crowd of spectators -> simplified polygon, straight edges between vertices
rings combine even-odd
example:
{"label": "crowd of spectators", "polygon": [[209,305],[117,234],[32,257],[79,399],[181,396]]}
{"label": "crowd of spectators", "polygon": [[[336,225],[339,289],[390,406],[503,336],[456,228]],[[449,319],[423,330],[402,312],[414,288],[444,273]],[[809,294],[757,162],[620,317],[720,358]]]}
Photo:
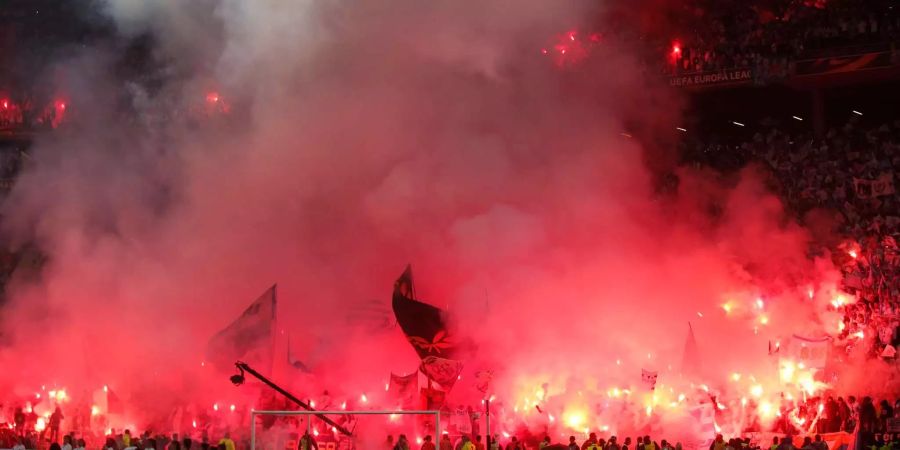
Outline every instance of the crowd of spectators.
{"label": "crowd of spectators", "polygon": [[821,56],[830,52],[852,52],[865,46],[872,50],[887,50],[900,39],[900,8],[893,8],[891,2],[868,0],[779,0],[768,2],[749,2],[738,0],[710,0],[708,7],[702,2],[689,2],[676,17],[677,35],[667,42],[657,42],[658,52],[665,56],[664,72],[675,74],[738,68],[752,68],[770,71],[786,70],[792,60]]}
{"label": "crowd of spectators", "polygon": [[697,142],[685,144],[684,157],[693,164],[709,165],[724,170],[731,170],[755,163],[765,168],[770,183],[779,193],[788,210],[803,220],[814,210],[828,212],[834,219],[836,231],[841,240],[831,248],[834,260],[844,273],[844,289],[855,294],[859,301],[842,307],[845,314],[840,337],[871,337],[871,356],[881,356],[889,344],[895,349],[900,342],[897,330],[900,313],[900,252],[900,197],[894,177],[900,173],[900,120],[872,128],[861,127],[857,117],[840,128],[831,129],[820,139],[806,133],[792,133],[781,130],[770,121],[766,121],[751,139],[741,142]]}

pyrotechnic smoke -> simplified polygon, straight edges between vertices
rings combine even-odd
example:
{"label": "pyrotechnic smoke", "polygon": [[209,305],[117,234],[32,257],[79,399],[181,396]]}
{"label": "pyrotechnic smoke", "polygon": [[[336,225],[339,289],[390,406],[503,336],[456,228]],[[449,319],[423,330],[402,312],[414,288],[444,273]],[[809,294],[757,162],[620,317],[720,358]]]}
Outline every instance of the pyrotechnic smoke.
{"label": "pyrotechnic smoke", "polygon": [[[13,190],[3,212],[3,227],[21,242],[34,239],[50,256],[39,281],[17,281],[3,315],[3,329],[12,344],[2,350],[3,384],[19,390],[51,382],[69,386],[114,385],[126,398],[141,401],[148,416],[192,396],[205,404],[235,393],[225,379],[200,367],[207,339],[274,282],[279,283],[279,328],[291,335],[294,354],[314,369],[317,386],[347,397],[382,388],[390,372],[413,372],[419,361],[397,328],[375,333],[347,319],[347,312],[375,298],[388,308],[392,283],[408,261],[414,266],[419,297],[449,310],[454,331],[476,344],[462,377],[481,367],[497,370],[496,393],[511,405],[522,390],[550,382],[555,395],[568,386],[606,393],[607,387],[639,384],[641,367],[660,372],[660,384],[678,384],[689,321],[695,329],[702,362],[698,379],[724,383],[732,373],[768,372],[767,341],[792,333],[830,331],[806,296],[809,286],[824,293],[834,285],[833,267],[806,257],[808,233],[785,218],[782,206],[752,169],[728,180],[682,168],[677,193],[660,193],[648,165],[674,159],[621,134],[636,127],[653,139],[670,134],[681,105],[674,93],[647,79],[627,46],[601,46],[580,67],[561,70],[538,51],[549,36],[582,23],[592,11],[578,2],[488,1],[475,5],[449,1],[309,2],[223,0],[216,2],[108,2],[123,37],[146,32],[156,37],[156,60],[178,74],[156,90],[130,85],[125,99],[142,120],[126,121],[116,113],[122,102],[117,80],[107,74],[110,50],[89,49],[68,68],[77,128],[37,141],[32,162]],[[237,111],[222,124],[192,127],[157,119],[171,105],[203,104],[212,88]],[[480,396],[462,380],[457,387],[459,399],[476,404]],[[765,299],[763,308],[752,309],[757,296]]]}

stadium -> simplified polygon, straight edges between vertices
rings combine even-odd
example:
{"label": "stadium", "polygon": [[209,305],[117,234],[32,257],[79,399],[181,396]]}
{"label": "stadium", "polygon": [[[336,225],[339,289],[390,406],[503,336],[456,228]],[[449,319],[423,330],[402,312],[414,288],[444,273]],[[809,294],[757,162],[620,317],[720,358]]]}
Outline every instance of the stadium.
{"label": "stadium", "polygon": [[900,280],[900,196],[895,189],[900,168],[900,8],[889,0],[533,0],[472,2],[392,0],[370,2],[203,0],[7,0],[0,10],[0,366],[0,449],[43,450],[577,449],[582,450],[896,450],[900,433]]}

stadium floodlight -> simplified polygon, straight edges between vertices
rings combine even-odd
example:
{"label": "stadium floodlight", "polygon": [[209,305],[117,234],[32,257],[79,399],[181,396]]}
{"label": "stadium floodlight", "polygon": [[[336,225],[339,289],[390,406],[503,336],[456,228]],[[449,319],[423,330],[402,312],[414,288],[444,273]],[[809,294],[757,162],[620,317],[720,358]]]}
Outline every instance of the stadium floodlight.
{"label": "stadium floodlight", "polygon": [[245,376],[243,368],[240,366],[236,366],[240,373],[230,376],[230,380],[235,386],[239,386],[243,384],[245,380]]}

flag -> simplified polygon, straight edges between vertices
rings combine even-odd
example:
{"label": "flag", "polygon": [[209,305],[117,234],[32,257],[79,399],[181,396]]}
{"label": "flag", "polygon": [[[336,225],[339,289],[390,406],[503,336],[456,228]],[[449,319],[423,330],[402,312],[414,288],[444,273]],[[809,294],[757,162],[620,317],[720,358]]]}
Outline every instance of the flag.
{"label": "flag", "polygon": [[428,356],[422,360],[420,370],[431,380],[435,382],[448,391],[450,390],[458,379],[463,367],[462,363],[458,361],[432,356]]}
{"label": "flag", "polygon": [[682,365],[681,369],[683,374],[696,374],[699,372],[701,364],[699,355],[699,351],[691,323],[689,322],[689,328],[684,347],[682,359]]}
{"label": "flag", "polygon": [[701,442],[699,448],[704,448],[710,444],[713,436],[717,434],[715,419],[715,409],[712,403],[702,403],[690,409],[689,413],[694,419],[694,431],[696,436],[706,436],[706,440]]}
{"label": "flag", "polygon": [[288,365],[302,372],[306,373],[310,373],[310,369],[301,361],[294,359],[292,355],[290,346],[291,344],[290,334],[288,334],[287,343],[287,350],[286,354]]}
{"label": "flag", "polygon": [[120,414],[124,413],[123,405],[119,397],[115,394],[113,390],[107,386],[105,388],[107,396],[107,414]]}
{"label": "flag", "polygon": [[437,389],[429,388],[423,388],[419,390],[423,399],[422,403],[426,405],[425,410],[439,410],[444,404],[446,393]]}
{"label": "flag", "polygon": [[252,364],[261,364],[271,367],[272,360],[273,334],[275,323],[276,299],[276,286],[275,284],[250,305],[238,318],[211,338],[208,343],[206,355],[208,360],[221,369],[227,368],[239,360]]}
{"label": "flag", "polygon": [[424,374],[444,388],[449,390],[462,370],[462,363],[453,359],[456,346],[448,331],[443,317],[444,313],[441,309],[416,300],[411,271],[409,264],[395,283],[392,298],[392,308],[398,324],[422,361],[421,369]]}
{"label": "flag", "polygon": [[645,369],[641,369],[641,376],[642,382],[649,390],[654,391],[658,376],[658,372],[654,371],[649,371]]}
{"label": "flag", "polygon": [[495,373],[491,370],[483,370],[475,372],[476,389],[484,394],[488,392]]}
{"label": "flag", "polygon": [[405,410],[412,409],[416,409],[416,399],[418,391],[418,371],[402,376],[391,373],[390,377],[389,390],[393,398],[399,401],[399,405]]}

